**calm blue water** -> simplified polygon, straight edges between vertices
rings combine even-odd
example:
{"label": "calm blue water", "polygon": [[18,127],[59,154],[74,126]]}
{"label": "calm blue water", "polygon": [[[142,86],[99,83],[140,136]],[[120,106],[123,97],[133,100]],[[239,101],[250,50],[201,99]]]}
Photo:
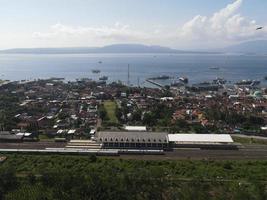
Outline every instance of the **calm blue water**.
{"label": "calm blue water", "polygon": [[[0,54],[0,71],[1,79],[17,80],[56,77],[62,77],[68,80],[74,80],[78,78],[88,78],[97,79],[101,76],[105,75],[109,77],[109,81],[113,81],[120,80],[126,83],[127,79],[127,65],[130,64],[130,80],[131,84],[137,84],[139,78],[140,85],[143,85],[146,78],[162,75],[170,75],[175,77],[182,76],[188,76],[190,83],[213,80],[217,77],[223,77],[230,81],[235,81],[243,79],[257,79],[264,82],[263,78],[267,75],[267,56],[230,55],[192,55],[146,54],[78,54],[42,55]],[[97,69],[102,70],[100,74],[93,74],[91,69]],[[219,70],[213,70],[209,67],[219,67]],[[98,61],[102,61],[101,65]]]}

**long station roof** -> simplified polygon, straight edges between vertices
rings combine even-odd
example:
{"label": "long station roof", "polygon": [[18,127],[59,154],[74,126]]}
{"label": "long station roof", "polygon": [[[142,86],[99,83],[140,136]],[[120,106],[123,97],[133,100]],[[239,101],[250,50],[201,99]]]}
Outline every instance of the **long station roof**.
{"label": "long station roof", "polygon": [[169,142],[195,142],[212,143],[233,143],[233,141],[232,137],[228,134],[168,134],[168,138]]}
{"label": "long station roof", "polygon": [[117,142],[142,143],[167,143],[168,141],[167,142],[168,136],[167,138],[167,133],[159,132],[129,132],[131,131],[123,132],[108,132],[104,131],[106,132],[98,132],[97,135],[97,140],[101,142]]}

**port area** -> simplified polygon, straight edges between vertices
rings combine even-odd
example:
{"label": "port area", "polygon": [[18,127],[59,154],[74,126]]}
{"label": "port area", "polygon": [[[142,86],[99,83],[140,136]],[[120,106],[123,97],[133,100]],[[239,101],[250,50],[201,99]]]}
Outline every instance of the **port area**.
{"label": "port area", "polygon": [[136,149],[103,149],[100,145],[95,143],[91,141],[86,141],[72,140],[66,143],[50,142],[46,142],[42,141],[38,142],[9,143],[0,143],[0,153],[4,154],[8,153],[51,154],[71,154],[88,155],[93,154],[99,156],[113,156],[125,159],[157,160],[172,160],[189,159],[204,160],[208,159],[215,160],[240,160],[267,159],[267,145],[251,144],[238,144],[236,149],[212,149],[190,148],[174,148],[168,151],[158,150]]}
{"label": "port area", "polygon": [[151,79],[146,79],[147,82],[152,84],[156,86],[162,88],[160,89],[165,89],[165,86]]}

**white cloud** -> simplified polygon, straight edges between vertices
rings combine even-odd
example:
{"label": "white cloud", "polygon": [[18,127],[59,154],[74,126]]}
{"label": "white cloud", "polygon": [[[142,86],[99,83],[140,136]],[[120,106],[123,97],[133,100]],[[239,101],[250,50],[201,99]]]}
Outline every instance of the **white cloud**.
{"label": "white cloud", "polygon": [[93,42],[95,44],[108,42],[139,42],[150,41],[152,37],[156,37],[156,33],[152,34],[152,35],[147,33],[131,29],[129,25],[125,25],[117,22],[112,26],[93,27],[89,27],[77,26],[77,27],[65,25],[58,23],[50,27],[50,30],[47,32],[34,32],[32,36],[36,39],[42,39],[48,41],[57,39],[58,42],[63,42],[63,40],[67,40],[74,45],[81,45],[82,42],[85,45],[90,45],[90,42]]}
{"label": "white cloud", "polygon": [[99,46],[114,43],[141,43],[148,44],[163,45],[180,48],[207,48],[227,45],[253,39],[259,39],[266,38],[267,33],[266,29],[258,31],[256,29],[259,25],[253,20],[248,19],[240,14],[239,10],[244,0],[235,0],[234,2],[210,16],[197,15],[183,25],[177,30],[160,25],[153,27],[148,26],[142,29],[140,29],[116,22],[114,25],[93,27],[91,26],[75,26],[58,23],[52,26],[45,32],[34,32],[32,35],[36,45],[47,46]]}
{"label": "white cloud", "polygon": [[218,44],[238,42],[251,39],[264,37],[266,34],[266,30],[258,31],[256,30],[257,26],[258,26],[254,20],[250,20],[242,16],[238,13],[243,1],[241,0],[237,0],[230,4],[224,8],[219,11],[214,13],[211,17],[198,15],[191,20],[184,24],[179,31],[178,35],[180,39],[185,39],[189,41]]}

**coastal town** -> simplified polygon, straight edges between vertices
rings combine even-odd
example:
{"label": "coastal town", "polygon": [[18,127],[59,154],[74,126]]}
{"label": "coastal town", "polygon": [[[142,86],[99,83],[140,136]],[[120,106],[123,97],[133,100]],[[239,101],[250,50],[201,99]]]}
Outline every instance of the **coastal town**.
{"label": "coastal town", "polygon": [[[128,86],[119,82],[106,83],[105,81],[95,81],[87,78],[69,82],[59,78],[52,78],[43,80],[25,81],[19,81],[2,83],[0,99],[1,103],[1,125],[0,140],[3,148],[10,148],[8,144],[14,142],[19,144],[18,148],[35,148],[35,144],[43,144],[40,148],[68,147],[83,147],[87,149],[104,148],[108,142],[108,148],[131,149],[167,149],[173,135],[185,134],[189,138],[196,134],[203,135],[204,141],[207,136],[213,138],[217,135],[226,136],[230,134],[265,137],[267,133],[267,89],[259,84],[255,84],[251,81],[242,81],[236,84],[227,84],[221,79],[216,79],[211,83],[189,84],[183,80],[178,84],[172,86],[156,87],[146,87]],[[166,134],[160,140],[169,144],[158,144],[153,146],[152,144],[140,145],[136,141],[142,140],[146,143],[157,134],[157,138],[162,133]],[[135,146],[127,143],[130,137],[135,138]],[[125,142],[113,146],[114,142],[119,142],[118,138]],[[143,133],[152,134],[152,136],[145,138]],[[174,140],[175,144],[186,142]],[[23,143],[29,144],[23,147]],[[39,142],[46,142],[47,145]],[[141,131],[143,135],[139,136]],[[197,141],[193,141],[195,145]],[[219,143],[224,141],[216,141]]]}
{"label": "coastal town", "polygon": [[25,0],[1,0],[0,63],[0,200],[267,200],[267,17],[266,13],[267,1],[259,0],[173,0],[169,1],[155,0],[151,1],[121,0],[48,0],[43,1]]}

